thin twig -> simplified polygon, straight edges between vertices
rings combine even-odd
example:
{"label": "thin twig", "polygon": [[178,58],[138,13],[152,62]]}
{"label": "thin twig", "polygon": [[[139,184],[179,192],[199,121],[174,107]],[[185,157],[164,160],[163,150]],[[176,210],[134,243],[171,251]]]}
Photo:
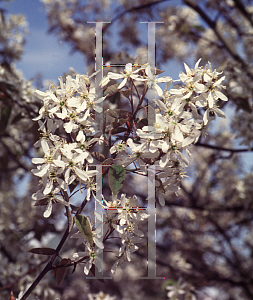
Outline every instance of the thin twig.
{"label": "thin twig", "polygon": [[125,15],[132,12],[139,10],[145,9],[155,5],[160,4],[167,1],[172,1],[170,0],[158,0],[153,2],[141,5],[135,6],[131,8],[127,9],[122,12],[118,14],[112,19],[110,23],[106,23],[104,27],[103,28],[103,32],[105,32],[109,26],[116,22],[118,20]]}
{"label": "thin twig", "polygon": [[253,75],[250,71],[248,67],[248,63],[246,63],[243,59],[233,48],[228,42],[222,35],[219,31],[217,26],[217,22],[211,20],[209,17],[201,7],[193,0],[184,0],[184,3],[191,8],[197,12],[200,16],[208,25],[214,32],[219,40],[221,41],[224,47],[227,51],[234,59],[235,61],[239,62],[244,69],[248,76],[252,79],[253,79]]}
{"label": "thin twig", "polygon": [[233,153],[236,152],[248,152],[253,151],[252,147],[250,150],[249,148],[235,149],[222,147],[208,144],[205,144],[198,142],[194,145],[199,146],[209,148],[221,151],[228,151]]}
{"label": "thin twig", "polygon": [[[58,255],[67,238],[69,234],[69,224],[68,224],[64,234],[56,249],[54,254],[51,257],[49,261],[45,267],[32,284],[22,297],[21,300],[26,300],[28,297],[39,283],[48,272],[53,269],[53,263],[56,258]],[[78,210],[77,209],[76,215],[81,213],[83,209],[87,203],[87,199],[85,198]]]}

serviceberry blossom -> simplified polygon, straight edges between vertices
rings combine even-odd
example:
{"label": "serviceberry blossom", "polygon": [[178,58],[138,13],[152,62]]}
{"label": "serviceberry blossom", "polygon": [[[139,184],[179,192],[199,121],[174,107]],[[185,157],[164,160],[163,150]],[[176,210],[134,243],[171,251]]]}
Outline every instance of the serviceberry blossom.
{"label": "serviceberry blossom", "polygon": [[87,276],[88,275],[93,263],[97,267],[99,272],[101,272],[102,268],[102,262],[99,256],[100,253],[102,253],[102,250],[99,248],[97,248],[90,246],[90,244],[86,242],[84,242],[85,248],[86,246],[86,251],[84,252],[78,252],[73,254],[73,257],[76,262],[82,258],[86,258],[86,261],[84,267],[84,272]]}
{"label": "serviceberry blossom", "polygon": [[[128,197],[125,193],[120,196],[118,187],[124,182],[126,173],[136,173],[137,175],[148,176],[148,167],[152,165],[154,170],[152,177],[155,183],[156,195],[162,207],[166,202],[166,192],[177,192],[180,188],[181,182],[186,175],[185,169],[190,163],[187,156],[191,157],[190,146],[196,142],[215,116],[225,118],[225,114],[218,108],[219,100],[228,101],[227,97],[223,93],[225,76],[219,77],[222,73],[212,69],[210,62],[204,67],[200,67],[200,58],[196,63],[194,69],[190,69],[185,63],[185,72],[179,74],[179,80],[173,80],[168,76],[160,77],[161,71],[147,64],[141,65],[126,64],[123,72],[119,73],[109,72],[100,83],[102,90],[113,81],[121,80],[120,84],[112,86],[113,93],[120,91],[130,102],[131,111],[123,109],[108,109],[101,118],[103,125],[102,131],[95,115],[103,113],[102,101],[109,101],[110,97],[98,96],[94,84],[89,80],[95,75],[76,75],[74,79],[70,74],[65,79],[59,77],[59,87],[52,86],[45,92],[36,90],[35,95],[43,102],[38,117],[34,119],[39,122],[39,130],[43,136],[34,144],[37,149],[42,148],[41,157],[31,160],[38,167],[31,172],[40,178],[39,190],[31,196],[36,201],[35,205],[47,205],[43,216],[47,218],[51,215],[54,202],[65,206],[70,225],[76,210],[71,198],[78,190],[74,191],[79,185],[79,192],[87,191],[84,204],[94,199],[103,207],[103,215],[93,212],[100,224],[96,229],[89,216],[85,217],[79,215],[74,218],[79,230],[72,237],[77,239],[77,246],[85,246],[86,252],[76,252],[73,257],[75,263],[85,263],[84,272],[87,276],[94,263],[102,271],[102,263],[99,257],[105,247],[107,239],[114,234],[120,241],[117,259],[110,270],[114,274],[118,266],[131,260],[131,254],[138,250],[138,244],[144,241],[144,233],[139,229],[140,223],[149,217],[144,208],[139,208],[137,196]],[[101,201],[97,194],[101,189],[96,183],[96,164],[102,164],[103,177],[108,174],[112,196],[111,202],[103,197]],[[148,102],[147,89],[156,89],[155,104],[155,123],[148,127]],[[173,299],[185,294],[195,299],[188,286],[180,283],[168,288],[168,297]],[[158,84],[167,83],[164,91]],[[177,85],[171,86],[173,82]]]}
{"label": "serviceberry blossom", "polygon": [[118,87],[118,89],[120,89],[126,85],[128,79],[132,79],[136,81],[146,81],[146,79],[141,77],[138,73],[142,68],[138,68],[137,70],[133,70],[133,66],[131,63],[127,63],[125,67],[124,72],[121,72],[121,74],[113,73],[114,72],[109,72],[106,77],[104,77],[100,83],[100,84],[102,87],[106,86],[109,82],[109,81],[113,79],[114,80],[123,79],[123,80]]}

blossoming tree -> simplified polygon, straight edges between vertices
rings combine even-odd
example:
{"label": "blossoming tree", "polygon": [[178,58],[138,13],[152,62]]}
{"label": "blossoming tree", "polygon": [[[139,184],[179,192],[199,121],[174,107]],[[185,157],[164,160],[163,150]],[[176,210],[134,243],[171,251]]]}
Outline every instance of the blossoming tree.
{"label": "blossoming tree", "polygon": [[[181,6],[168,5],[167,1],[119,1],[123,12],[113,8],[108,1],[98,1],[90,5],[77,1],[44,1],[51,28],[78,51],[85,53],[92,74],[94,55],[94,31],[87,22],[90,18],[110,20],[104,27],[104,58],[109,69],[100,83],[103,94],[99,95],[94,80],[98,73],[90,75],[74,74],[59,78],[59,86],[51,86],[45,91],[36,89],[34,98],[27,93],[27,83],[17,85],[15,77],[3,64],[2,70],[1,101],[2,149],[2,157],[11,157],[11,162],[3,163],[1,171],[13,176],[18,172],[30,172],[30,165],[24,165],[26,156],[33,161],[31,185],[21,204],[18,195],[9,192],[7,176],[2,178],[2,197],[9,195],[10,202],[2,200],[3,208],[1,226],[8,239],[2,240],[1,255],[6,271],[1,275],[2,291],[25,300],[36,295],[40,298],[86,299],[112,299],[107,293],[116,299],[166,298],[173,299],[204,299],[205,295],[216,299],[252,299],[251,260],[251,174],[241,167],[242,161],[234,154],[251,150],[252,88],[250,84],[252,76],[250,65],[252,55],[250,46],[252,26],[251,7],[244,1],[205,1],[201,4],[185,0]],[[161,70],[146,63],[145,48],[138,33],[136,21],[144,18],[158,18],[164,23],[157,26],[157,66],[172,58],[187,59],[190,49],[196,57],[195,63],[186,63],[178,78],[171,78],[170,69],[163,75]],[[153,186],[156,194],[156,261],[157,279],[144,280],[147,270],[147,226],[150,222],[150,211],[146,210],[149,186]],[[138,45],[133,56],[109,47],[110,31],[115,23],[119,25],[122,45]],[[235,116],[230,111],[227,119],[232,120],[231,133],[220,120],[225,120],[224,107],[236,107]],[[18,233],[18,241],[14,251],[23,251],[17,256],[8,250],[15,240],[12,228]],[[57,245],[50,246],[45,234],[50,232],[56,237],[61,236]],[[7,99],[20,106],[20,116],[16,113],[5,114],[11,107]],[[237,148],[233,141],[236,134],[248,148]],[[56,277],[57,288],[44,277],[48,273]],[[23,132],[23,141],[17,141],[17,132]],[[24,134],[27,124],[33,128],[28,134]],[[110,61],[125,65],[120,68],[112,65]],[[214,133],[210,124],[220,124]],[[14,211],[16,218],[9,220],[10,213]],[[150,99],[154,101],[155,107],[150,106]],[[150,98],[153,89],[156,97]],[[33,142],[36,150],[30,150]],[[19,148],[24,151],[18,156]]]}

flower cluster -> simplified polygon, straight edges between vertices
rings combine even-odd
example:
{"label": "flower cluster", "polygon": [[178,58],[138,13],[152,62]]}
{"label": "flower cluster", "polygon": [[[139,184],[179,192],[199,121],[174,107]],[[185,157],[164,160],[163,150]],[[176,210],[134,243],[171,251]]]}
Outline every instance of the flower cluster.
{"label": "flower cluster", "polygon": [[49,217],[52,210],[52,203],[60,203],[68,207],[67,199],[63,200],[62,195],[73,182],[90,186],[92,179],[96,174],[96,170],[89,170],[88,163],[92,163],[93,159],[89,150],[95,143],[100,142],[100,139],[94,136],[96,122],[90,115],[95,111],[101,112],[102,108],[96,105],[105,99],[103,98],[96,99],[95,88],[90,83],[89,77],[84,75],[77,75],[75,79],[67,76],[65,84],[60,76],[60,86],[56,88],[52,88],[44,93],[36,89],[35,95],[44,102],[40,110],[38,117],[33,120],[39,120],[39,129],[42,133],[42,138],[34,146],[42,146],[44,158],[35,158],[31,161],[39,166],[31,171],[35,175],[41,177],[41,189],[32,196],[34,200],[40,201],[38,205],[47,203],[47,208],[44,214],[45,217]]}
{"label": "flower cluster", "polygon": [[[204,68],[199,66],[200,61],[199,59],[192,71],[185,63],[186,73],[182,72],[179,75],[181,83],[170,89],[169,88],[173,80],[168,76],[159,78],[154,74],[154,70],[148,66],[134,70],[132,64],[127,64],[123,74],[117,74],[110,72],[101,82],[102,86],[106,85],[112,80],[123,79],[119,86],[121,89],[129,81],[133,85],[139,81],[146,83],[149,89],[155,89],[160,99],[153,99],[156,104],[156,120],[153,126],[145,126],[136,129],[137,138],[128,138],[125,143],[115,144],[111,149],[111,153],[118,152],[117,158],[122,159],[122,165],[126,166],[132,163],[138,164],[141,171],[145,174],[147,165],[156,164],[156,176],[157,194],[161,205],[164,205],[164,195],[167,190],[176,192],[179,188],[180,182],[185,175],[182,169],[190,164],[184,153],[190,154],[189,145],[197,142],[202,132],[214,118],[214,114],[225,119],[225,115],[218,107],[218,102],[220,99],[226,101],[229,99],[220,91],[225,87],[221,84],[225,77],[218,78],[221,73],[211,69],[211,65],[209,62]],[[157,83],[167,83],[163,92]]]}
{"label": "flower cluster", "polygon": [[105,210],[105,217],[104,222],[103,229],[106,235],[111,231],[115,230],[118,236],[121,240],[121,246],[119,250],[118,256],[118,260],[114,264],[111,271],[114,274],[118,265],[122,264],[125,261],[131,261],[131,254],[139,249],[138,248],[137,243],[142,243],[143,241],[144,233],[138,229],[138,223],[146,219],[149,215],[145,212],[145,208],[143,209],[138,206],[138,200],[136,196],[131,197],[127,198],[125,194],[122,194],[120,200],[114,197],[113,201],[107,202],[104,198],[103,206]]}
{"label": "flower cluster", "polygon": [[[139,248],[135,245],[141,242],[144,235],[138,228],[138,223],[148,217],[147,213],[138,208],[136,195],[129,198],[123,194],[119,200],[118,194],[126,173],[134,173],[148,176],[155,183],[157,196],[161,205],[165,205],[165,192],[169,190],[175,192],[179,189],[181,180],[185,175],[184,169],[189,163],[184,153],[191,154],[189,146],[197,142],[202,132],[215,115],[225,118],[224,114],[218,107],[219,99],[226,101],[227,97],[221,92],[224,77],[218,78],[221,73],[211,69],[210,63],[204,67],[199,67],[200,59],[192,70],[185,64],[186,73],[182,72],[179,75],[181,83],[169,89],[173,81],[169,76],[159,77],[155,74],[162,72],[152,68],[148,65],[137,66],[130,63],[126,65],[124,71],[119,74],[110,72],[101,80],[100,85],[103,89],[108,85],[103,97],[98,97],[94,86],[89,79],[94,76],[78,75],[74,78],[67,76],[65,82],[59,76],[60,86],[56,87],[51,86],[46,92],[36,90],[35,94],[43,103],[38,116],[34,120],[38,120],[42,138],[34,144],[42,149],[44,157],[31,159],[38,168],[32,170],[33,174],[40,177],[40,189],[31,197],[36,201],[36,205],[47,205],[43,217],[50,217],[54,203],[59,203],[66,207],[69,215],[69,210],[71,194],[74,188],[79,185],[79,190],[87,189],[86,201],[90,201],[92,196],[101,204],[105,211],[102,217],[95,212],[95,216],[100,219],[101,225],[94,230],[89,218],[78,216],[77,225],[80,232],[74,236],[85,245],[86,251],[73,254],[75,262],[85,262],[84,273],[88,274],[93,264],[97,265],[100,271],[102,267],[100,255],[104,248],[104,243],[112,233],[116,232],[121,241],[118,258],[111,270],[114,274],[117,266],[126,261],[131,261],[131,254]],[[95,158],[104,165],[109,165],[109,181],[113,196],[111,201],[100,202],[94,192],[99,190],[95,182],[96,171],[93,165]],[[120,91],[130,102],[129,110],[118,109],[103,111],[102,103],[110,94],[109,89],[113,93]],[[152,99],[156,106],[155,111],[155,120],[152,124],[148,119],[149,112],[147,90],[152,90],[159,96]],[[102,153],[96,152],[101,143],[106,149],[107,157]],[[160,88],[160,83],[166,83],[165,91]],[[103,128],[97,123],[99,119],[103,120]],[[121,80],[120,83],[109,85],[113,81]],[[153,175],[149,168],[151,164],[154,169]],[[95,117],[103,112],[103,118]],[[128,169],[131,164],[134,168]]]}
{"label": "flower cluster", "polygon": [[119,250],[118,257],[111,270],[112,274],[114,274],[117,267],[126,261],[131,261],[131,254],[139,249],[136,243],[142,243],[143,241],[144,233],[138,229],[138,223],[148,218],[148,214],[145,212],[145,208],[138,207],[138,200],[136,196],[128,198],[123,193],[119,199],[113,196],[113,201],[106,201],[103,197],[103,203],[100,202],[104,209],[103,218],[98,213],[94,212],[95,216],[103,223],[96,230],[92,230],[94,225],[88,216],[89,225],[91,230],[94,243],[92,246],[84,240],[83,235],[79,232],[75,233],[72,238],[78,238],[77,245],[84,244],[87,251],[74,253],[73,257],[75,261],[79,261],[81,259],[85,259],[84,272],[87,276],[93,264],[97,265],[99,272],[102,267],[102,262],[99,257],[99,255],[104,247],[102,240],[101,242],[102,237],[101,232],[103,232],[103,241],[105,241],[114,231],[121,240],[121,246]]}
{"label": "flower cluster", "polygon": [[193,287],[182,279],[183,278],[179,278],[178,282],[174,284],[168,285],[166,288],[168,291],[167,295],[168,299],[173,300],[184,300],[188,299],[191,300],[195,300],[197,299],[194,292],[195,292]]}

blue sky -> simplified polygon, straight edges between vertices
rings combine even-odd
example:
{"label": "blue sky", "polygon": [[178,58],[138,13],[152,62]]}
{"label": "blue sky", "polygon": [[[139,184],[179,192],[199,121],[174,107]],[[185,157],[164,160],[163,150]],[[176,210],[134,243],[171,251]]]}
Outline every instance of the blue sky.
{"label": "blue sky", "polygon": [[83,56],[77,53],[70,54],[70,47],[64,43],[60,43],[55,35],[47,33],[48,27],[46,14],[42,3],[38,0],[15,0],[8,3],[5,7],[9,13],[20,14],[24,14],[28,22],[29,34],[27,37],[27,41],[24,47],[24,52],[21,60],[17,64],[18,69],[22,71],[26,79],[29,79],[39,72],[43,74],[43,79],[51,79],[57,81],[58,76],[62,75],[64,72],[68,71],[69,67],[73,67],[78,73],[86,73],[84,60]]}
{"label": "blue sky", "polygon": [[[55,35],[47,33],[48,27],[46,13],[40,0],[12,0],[5,7],[9,13],[17,14],[17,13],[25,15],[28,23],[29,33],[27,37],[27,42],[24,47],[24,52],[21,60],[17,64],[18,69],[22,71],[26,79],[30,79],[40,72],[43,76],[43,79],[49,79],[58,82],[57,78],[72,67],[79,73],[86,73],[84,59],[82,55],[77,53],[70,54],[70,47],[65,43],[61,43]],[[176,62],[171,62],[166,68],[164,75],[169,75],[174,79],[178,79],[178,73],[182,70],[184,70],[183,65],[181,65]],[[247,153],[243,153],[245,167],[248,171],[252,166],[252,152]],[[239,141],[235,139],[235,144],[238,146]],[[173,74],[169,74],[168,71],[173,70]],[[194,62],[192,62],[190,67],[194,67]],[[216,121],[216,127],[219,124],[217,119]],[[229,119],[229,114],[227,116]]]}
{"label": "blue sky", "polygon": [[[58,76],[69,70],[69,67],[73,67],[78,73],[86,73],[84,57],[78,53],[70,53],[70,47],[68,44],[60,42],[55,34],[48,34],[47,31],[49,27],[47,21],[46,13],[40,0],[11,0],[6,6],[8,13],[23,14],[28,22],[29,34],[26,39],[27,41],[24,47],[24,52],[21,60],[17,64],[18,69],[22,71],[26,79],[30,79],[38,72],[42,73],[44,79],[52,79],[57,81]],[[163,74],[172,76],[176,80],[179,72],[183,69],[183,65],[180,65],[176,62],[171,62],[166,70],[173,70],[173,74]],[[147,35],[147,26],[141,23],[140,28],[141,32],[143,29],[143,34]],[[117,42],[114,37],[113,43],[116,47]]]}

